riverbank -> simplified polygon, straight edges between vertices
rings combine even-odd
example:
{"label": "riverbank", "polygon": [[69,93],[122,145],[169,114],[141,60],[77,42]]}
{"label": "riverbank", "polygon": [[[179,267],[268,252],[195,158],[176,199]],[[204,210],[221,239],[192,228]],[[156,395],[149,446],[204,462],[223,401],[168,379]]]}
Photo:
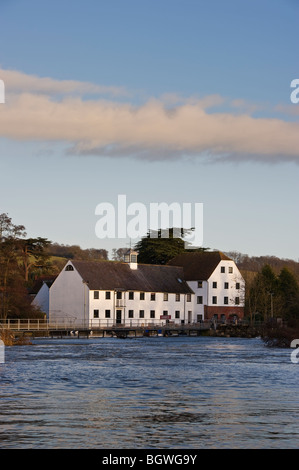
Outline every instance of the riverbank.
{"label": "riverbank", "polygon": [[235,325],[221,324],[216,326],[216,328],[212,328],[207,332],[207,336],[218,337],[225,337],[252,338],[261,337],[263,329],[260,325],[259,327],[247,325]]}
{"label": "riverbank", "polygon": [[11,330],[5,329],[1,329],[0,332],[0,339],[4,344],[5,346],[24,345],[28,345],[32,344],[30,339],[31,338],[26,335],[22,334],[23,335],[17,335],[13,332]]}
{"label": "riverbank", "polygon": [[282,326],[267,324],[263,329],[261,336],[264,342],[267,346],[272,347],[289,348],[293,340],[299,338],[299,326],[293,325],[295,326]]}
{"label": "riverbank", "polygon": [[219,325],[214,329],[210,329],[207,333],[208,336],[219,337],[224,337],[253,338],[260,337],[264,343],[269,347],[290,348],[291,342],[295,339],[299,338],[299,327],[295,325],[293,326],[288,326],[270,322],[259,326],[243,325]]}

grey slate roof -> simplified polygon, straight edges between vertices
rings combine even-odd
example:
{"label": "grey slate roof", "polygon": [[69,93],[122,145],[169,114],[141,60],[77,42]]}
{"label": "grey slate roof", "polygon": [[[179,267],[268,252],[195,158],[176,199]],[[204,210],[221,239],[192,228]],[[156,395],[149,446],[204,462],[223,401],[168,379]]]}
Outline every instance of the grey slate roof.
{"label": "grey slate roof", "polygon": [[110,261],[101,261],[97,262],[81,261],[72,260],[72,263],[83,279],[87,283],[90,290],[106,290],[123,289],[127,291],[178,293],[193,293],[184,279],[184,275],[183,268],[175,266],[167,266],[138,264],[138,268],[135,270],[131,269],[127,263]]}
{"label": "grey slate roof", "polygon": [[220,251],[210,252],[205,251],[203,252],[191,252],[183,253],[178,255],[168,262],[168,266],[179,266],[183,268],[184,272],[184,278],[186,281],[201,280],[208,280],[211,275],[222,259],[223,260],[232,260]]}

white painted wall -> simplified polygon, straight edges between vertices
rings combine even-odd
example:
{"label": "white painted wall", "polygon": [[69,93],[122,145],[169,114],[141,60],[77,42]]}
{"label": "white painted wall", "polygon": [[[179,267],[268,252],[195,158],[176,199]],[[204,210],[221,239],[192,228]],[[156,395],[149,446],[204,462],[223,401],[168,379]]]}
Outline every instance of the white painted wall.
{"label": "white painted wall", "polygon": [[[122,293],[122,299],[117,299],[115,291],[110,291],[110,299],[105,299],[106,295],[105,291],[98,291],[99,299],[94,299],[94,291],[90,291],[89,298],[90,311],[89,316],[91,324],[95,326],[99,324],[104,325],[116,324],[116,311],[121,310],[121,323],[129,325],[148,325],[148,323],[159,324],[165,324],[166,320],[159,317],[165,313],[171,316],[169,321],[177,323],[188,322],[188,311],[192,313],[191,321],[193,321],[193,309],[194,302],[193,295],[191,295],[191,301],[188,303],[186,294],[180,294],[180,300],[176,300],[176,294],[168,293],[168,300],[164,300],[164,293],[155,293],[155,300],[151,300],[151,292],[144,292],[144,300],[140,300],[140,291],[134,291],[134,298],[130,300],[128,291]],[[105,310],[110,310],[110,320],[105,317]],[[99,318],[94,318],[94,310],[99,310]],[[129,310],[133,310],[133,318],[129,317]],[[140,310],[144,310],[144,317],[140,318]],[[151,310],[155,311],[155,318],[151,318]],[[179,318],[176,318],[175,311],[179,311]]]}
{"label": "white painted wall", "polygon": [[[193,301],[193,321],[196,322],[198,321],[198,316],[201,316],[202,320],[204,320],[204,305],[207,305],[207,301],[208,297],[207,293],[208,291],[208,282],[206,281],[202,281],[202,287],[198,287],[198,281],[189,281],[187,282],[189,286],[193,291],[195,293]],[[199,302],[199,297],[202,297],[202,304],[197,302]]]}
{"label": "white painted wall", "polygon": [[[200,314],[204,320],[204,305],[226,307],[235,305],[235,298],[239,296],[240,302],[238,307],[244,307],[245,289],[245,282],[241,274],[234,261],[226,260],[222,260],[218,265],[208,280],[204,280],[198,279],[199,280],[188,281],[188,284],[195,294],[194,296],[193,315],[194,321],[197,322]],[[217,297],[217,304],[213,304],[213,296]],[[228,304],[224,304],[224,298],[228,296]],[[221,267],[225,267],[225,272],[221,273]],[[217,288],[213,287],[213,282],[217,282]],[[197,286],[200,280],[202,283],[202,287]],[[238,282],[240,285],[240,289],[235,288]],[[225,283],[228,283],[228,289],[225,288]],[[202,296],[202,304],[198,302]],[[231,273],[229,268],[233,271]]]}
{"label": "white painted wall", "polygon": [[[75,268],[71,271],[66,270],[67,265],[72,265],[71,261],[66,265],[50,288],[49,314],[50,321],[63,322],[76,321],[77,325],[86,324],[90,326],[110,326],[116,323],[117,318],[116,311],[121,310],[120,324],[133,325],[165,324],[167,319],[161,319],[160,316],[166,314],[171,316],[169,321],[181,324],[195,321],[193,316],[194,294],[191,295],[191,301],[188,301],[186,294],[180,294],[180,299],[176,301],[176,294],[168,293],[168,300],[164,300],[164,293],[158,292],[155,293],[155,300],[151,300],[151,292],[144,292],[144,300],[140,300],[140,292],[134,291],[134,298],[130,300],[128,291],[122,293],[122,299],[117,299],[116,292],[110,289],[110,299],[106,299],[106,291],[98,291],[98,299],[94,297],[94,292],[88,288]],[[106,310],[110,310],[110,318],[106,318]],[[129,318],[129,310],[133,310],[133,318]],[[155,318],[151,318],[151,310],[155,310]],[[144,317],[140,318],[140,310],[144,310]],[[176,318],[175,311],[179,311],[179,318]],[[94,313],[98,309],[98,317]]]}
{"label": "white painted wall", "polygon": [[47,284],[45,283],[44,282],[42,286],[36,295],[31,304],[39,308],[46,314],[48,320],[49,316],[49,288]]}
{"label": "white painted wall", "polygon": [[72,262],[68,262],[65,267],[58,276],[50,288],[49,321],[72,321],[83,322],[88,319],[88,295],[89,289],[83,282],[82,278],[76,270],[72,271],[66,271],[66,267]]}
{"label": "white painted wall", "polygon": [[[235,306],[243,307],[244,306],[245,282],[241,274],[234,261],[222,260],[216,268],[208,280],[207,297],[209,307],[213,305],[222,306],[234,306],[235,304],[235,298],[239,297],[240,301],[239,305]],[[213,296],[217,296],[217,304],[213,304]],[[228,297],[228,304],[224,304],[224,297]],[[213,289],[213,282],[217,282],[217,287]],[[223,288],[225,283],[228,283],[228,289]],[[221,267],[225,267],[225,271],[223,274],[221,271]],[[241,284],[240,285],[240,289],[235,288],[237,283]],[[231,273],[229,268],[233,271]]]}

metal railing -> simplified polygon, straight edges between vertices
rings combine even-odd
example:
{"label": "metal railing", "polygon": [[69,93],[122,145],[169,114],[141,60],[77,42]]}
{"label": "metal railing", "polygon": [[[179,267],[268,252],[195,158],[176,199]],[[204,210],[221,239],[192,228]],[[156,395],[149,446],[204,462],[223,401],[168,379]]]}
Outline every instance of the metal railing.
{"label": "metal railing", "polygon": [[25,330],[30,331],[42,331],[54,329],[68,329],[73,328],[74,324],[74,320],[68,320],[56,322],[50,322],[44,319],[8,319],[6,320],[0,320],[0,329],[4,329],[21,331]]}
{"label": "metal railing", "polygon": [[88,321],[81,321],[74,319],[66,319],[54,321],[50,321],[43,319],[9,319],[5,320],[0,320],[0,329],[4,329],[18,331],[37,331],[60,330],[80,330],[84,329],[95,330],[100,330],[112,328],[114,329],[133,328],[163,328],[167,327],[175,329],[183,329],[188,328],[205,329],[210,326],[210,321],[197,323],[181,323],[161,321],[160,322],[146,321],[142,319],[134,320],[129,319],[122,323],[117,323],[115,320],[109,319],[102,320],[98,319],[92,319]]}

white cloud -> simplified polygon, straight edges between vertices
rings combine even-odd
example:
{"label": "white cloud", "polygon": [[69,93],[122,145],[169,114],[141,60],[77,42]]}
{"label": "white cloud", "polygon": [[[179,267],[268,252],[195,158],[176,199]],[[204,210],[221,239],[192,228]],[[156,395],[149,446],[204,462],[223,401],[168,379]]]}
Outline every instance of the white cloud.
{"label": "white cloud", "polygon": [[20,93],[41,93],[49,95],[58,94],[107,94],[115,96],[127,94],[124,88],[120,87],[106,86],[97,85],[90,83],[71,80],[57,80],[47,77],[42,78],[34,75],[29,75],[22,72],[11,70],[5,70],[0,68],[0,77],[6,83],[7,93],[13,92]]}
{"label": "white cloud", "polygon": [[[0,109],[0,136],[20,140],[60,141],[69,144],[69,153],[117,156],[132,156],[146,160],[162,159],[169,160],[189,156],[193,158],[204,156],[213,159],[261,160],[269,162],[290,160],[299,162],[299,124],[295,122],[287,122],[280,119],[261,118],[253,117],[249,114],[235,114],[228,112],[208,112],[208,108],[221,104],[225,100],[217,95],[211,97],[183,99],[173,95],[166,95],[160,100],[151,100],[139,106],[111,100],[90,99],[86,102],[80,97],[69,96],[69,93],[94,93],[101,90],[100,86],[86,83],[45,79],[7,71],[5,76],[0,70],[0,76],[6,83],[6,89],[12,88],[20,93],[12,95]],[[60,93],[64,96],[58,101],[52,99],[52,93]],[[238,106],[244,102],[232,102],[232,106]]]}

